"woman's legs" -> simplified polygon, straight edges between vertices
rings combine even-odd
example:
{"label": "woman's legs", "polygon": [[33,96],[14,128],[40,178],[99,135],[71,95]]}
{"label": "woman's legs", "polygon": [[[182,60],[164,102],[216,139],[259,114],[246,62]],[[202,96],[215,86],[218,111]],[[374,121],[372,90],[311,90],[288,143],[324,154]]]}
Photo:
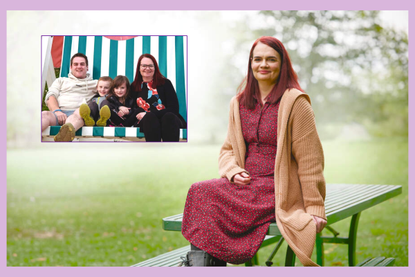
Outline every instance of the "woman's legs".
{"label": "woman's legs", "polygon": [[[207,254],[211,256],[213,263],[211,266],[226,266],[226,262],[214,257],[209,254]],[[201,249],[200,249],[192,244],[190,244],[191,248],[191,250],[201,251],[206,252]]]}
{"label": "woman's legs", "polygon": [[125,121],[125,125],[123,125],[128,127],[132,126],[137,125],[138,121],[138,119],[136,117],[139,112],[139,110],[137,109],[131,109]]}
{"label": "woman's legs", "polygon": [[272,177],[260,179],[254,176],[249,186],[239,187],[229,182],[227,178],[213,179],[195,183],[189,189],[184,210],[181,229],[184,237],[193,245],[219,259],[234,264],[241,264],[252,259],[259,248],[271,222],[275,220],[275,204],[274,181]]}
{"label": "woman's legs", "polygon": [[201,250],[201,249],[192,244],[190,244],[191,248],[191,250]]}
{"label": "woman's legs", "polygon": [[212,256],[206,252],[200,249],[192,244],[190,244],[191,248],[191,252],[190,250],[186,255],[186,259],[184,259],[183,264],[186,266],[193,266],[197,267],[210,266],[226,266],[226,262],[216,258]]}
{"label": "woman's legs", "polygon": [[[179,141],[180,130],[181,122],[178,117],[174,114],[169,112],[164,115],[160,120],[154,113],[148,112],[143,118],[138,125],[141,129],[145,136],[146,141],[151,142],[159,142],[162,140],[166,142],[174,142]],[[126,125],[128,121],[129,126],[135,125],[134,120],[136,123],[135,115],[138,114],[133,112],[130,117],[126,120]],[[131,116],[134,114],[134,117]]]}
{"label": "woman's legs", "polygon": [[181,122],[180,120],[174,113],[168,112],[161,118],[161,136],[164,142],[175,142],[179,141],[180,131]]}
{"label": "woman's legs", "polygon": [[161,128],[160,121],[154,113],[148,112],[141,120],[138,126],[139,126],[142,131],[145,135],[145,137],[146,141],[151,142],[160,142],[161,140]]}

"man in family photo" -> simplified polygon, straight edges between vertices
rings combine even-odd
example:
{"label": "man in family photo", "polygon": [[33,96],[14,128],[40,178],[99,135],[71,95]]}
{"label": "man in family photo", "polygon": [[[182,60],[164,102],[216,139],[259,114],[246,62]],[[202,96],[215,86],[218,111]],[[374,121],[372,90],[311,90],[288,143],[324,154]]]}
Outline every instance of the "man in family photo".
{"label": "man in family photo", "polygon": [[88,69],[88,59],[83,53],[77,53],[72,56],[70,63],[70,72],[67,77],[60,77],[54,81],[46,95],[45,102],[49,109],[49,111],[42,111],[42,132],[49,126],[54,126],[58,125],[62,126],[59,132],[53,139],[58,142],[71,141],[75,138],[75,132],[83,126],[84,126],[84,122],[79,113],[79,107],[84,103],[88,103],[97,92],[97,80],[93,80],[91,75],[87,73]]}

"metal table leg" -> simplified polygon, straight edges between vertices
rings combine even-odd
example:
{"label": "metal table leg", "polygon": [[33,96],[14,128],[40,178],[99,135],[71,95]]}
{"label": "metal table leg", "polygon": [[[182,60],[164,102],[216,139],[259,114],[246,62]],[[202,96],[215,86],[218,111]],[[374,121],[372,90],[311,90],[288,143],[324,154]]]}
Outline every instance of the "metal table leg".
{"label": "metal table leg", "polygon": [[286,255],[285,266],[295,266],[295,262],[296,256],[293,251],[288,245],[287,247],[287,251]]}
{"label": "metal table leg", "polygon": [[316,237],[316,248],[317,260],[317,264],[321,266],[324,266],[324,245],[323,240],[320,233],[318,233]]}
{"label": "metal table leg", "polygon": [[361,212],[358,213],[353,215],[351,221],[349,232],[348,248],[349,260],[349,266],[354,266],[356,263],[356,243],[357,233],[358,223],[360,218]]}
{"label": "metal table leg", "polygon": [[317,234],[316,241],[317,258],[317,262],[320,266],[324,266],[324,243],[347,244],[348,246],[348,252],[349,256],[348,258],[349,262],[349,266],[354,266],[356,263],[356,246],[357,230],[361,212],[352,215],[349,231],[349,237],[336,237],[340,234],[332,228],[328,226],[325,227],[335,235],[332,237],[327,237]]}
{"label": "metal table leg", "polygon": [[257,265],[259,264],[258,259],[258,253],[256,253],[253,258],[249,261],[245,262],[245,266],[252,266]]}

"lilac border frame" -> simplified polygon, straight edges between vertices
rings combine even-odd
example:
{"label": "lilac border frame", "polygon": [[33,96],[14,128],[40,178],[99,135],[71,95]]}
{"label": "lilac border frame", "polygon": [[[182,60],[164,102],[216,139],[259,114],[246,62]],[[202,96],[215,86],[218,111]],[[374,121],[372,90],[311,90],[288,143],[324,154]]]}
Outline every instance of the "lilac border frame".
{"label": "lilac border frame", "polygon": [[[82,268],[48,268],[30,267],[15,268],[6,266],[6,222],[7,213],[6,208],[7,194],[3,192],[2,201],[4,209],[2,215],[2,226],[1,233],[4,239],[1,246],[3,250],[1,254],[3,265],[0,271],[3,276],[57,276],[68,277],[73,275],[84,276],[98,275],[103,276],[114,276],[118,275],[129,276],[156,276],[169,274],[175,276],[210,276],[214,274],[224,275],[231,273],[240,276],[251,276],[255,274],[287,274],[297,276],[319,276],[331,274],[341,277],[350,275],[363,276],[374,274],[381,276],[390,276],[395,273],[401,276],[410,276],[411,268],[414,264],[413,254],[408,256],[408,267],[377,268],[336,268],[332,267],[322,268],[252,268],[190,268],[186,269],[176,268],[121,268],[117,267],[105,268],[94,267]],[[119,0],[117,7],[127,7],[118,10],[129,10],[133,9],[142,10],[265,10],[269,9],[302,10],[407,10],[411,16],[414,9],[408,0],[387,1],[383,0],[369,0],[364,2],[360,0],[339,1],[323,0],[308,1],[304,0],[281,2],[273,0],[266,0],[259,2],[245,2],[232,0],[228,2],[217,0],[205,2],[199,2],[188,0],[178,0],[174,1],[160,0],[155,5],[153,2],[141,3],[129,0],[125,1]],[[72,0],[69,8],[67,3],[48,0],[41,3],[22,0],[16,0],[11,3],[2,4],[4,18],[2,22],[2,29],[3,37],[6,37],[6,10],[73,10],[77,7],[87,10],[117,10],[110,7],[105,8],[100,1],[94,0],[88,2],[77,0]],[[6,184],[7,148],[7,138],[5,134],[1,137],[3,148],[3,165],[1,173],[3,184]],[[411,142],[414,114],[411,110],[414,104],[409,93],[408,97],[409,101],[408,107],[409,111],[409,141]],[[7,66],[6,62],[7,56],[5,41],[2,45],[3,53],[1,60],[3,65],[2,72],[3,84],[7,84],[6,73]],[[412,167],[412,159],[415,152],[413,146],[409,143],[409,158],[408,171],[411,172]],[[409,234],[411,236],[413,224],[411,219],[414,204],[409,201]],[[7,109],[7,101],[2,101],[3,126],[6,126]],[[409,34],[411,26],[415,26],[415,19],[409,16]],[[409,64],[409,89],[411,86],[412,72]],[[413,239],[409,238],[409,253],[413,248]],[[408,183],[414,180],[412,173],[408,175]],[[413,51],[414,47],[410,42],[409,52]],[[413,195],[410,187],[409,188],[409,198]]]}

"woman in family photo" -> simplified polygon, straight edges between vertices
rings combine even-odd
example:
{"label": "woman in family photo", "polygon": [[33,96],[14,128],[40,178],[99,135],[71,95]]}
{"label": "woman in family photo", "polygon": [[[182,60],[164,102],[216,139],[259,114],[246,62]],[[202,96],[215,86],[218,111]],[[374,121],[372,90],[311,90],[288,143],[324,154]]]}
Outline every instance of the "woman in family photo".
{"label": "woman in family photo", "polygon": [[150,54],[142,54],[138,60],[136,74],[134,80],[131,85],[130,97],[134,99],[137,106],[138,112],[137,116],[138,121],[138,125],[144,134],[146,141],[155,142],[159,142],[162,140],[165,142],[172,142],[179,141],[180,128],[186,127],[186,122],[179,113],[179,103],[176,92],[170,80],[164,77],[160,71],[156,59]]}

